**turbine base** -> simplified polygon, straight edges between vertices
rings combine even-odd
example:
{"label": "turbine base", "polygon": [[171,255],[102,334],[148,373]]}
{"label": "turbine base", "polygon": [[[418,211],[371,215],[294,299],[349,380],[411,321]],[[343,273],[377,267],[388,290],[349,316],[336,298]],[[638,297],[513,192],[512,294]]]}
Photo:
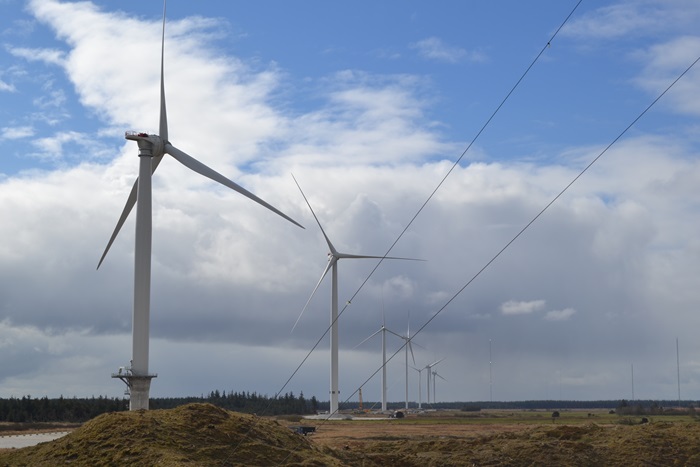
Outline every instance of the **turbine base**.
{"label": "turbine base", "polygon": [[141,375],[136,375],[132,373],[130,369],[120,368],[119,372],[111,375],[112,378],[117,378],[123,381],[127,387],[125,395],[130,395],[129,410],[149,410],[149,397],[151,380],[157,376],[157,374]]}

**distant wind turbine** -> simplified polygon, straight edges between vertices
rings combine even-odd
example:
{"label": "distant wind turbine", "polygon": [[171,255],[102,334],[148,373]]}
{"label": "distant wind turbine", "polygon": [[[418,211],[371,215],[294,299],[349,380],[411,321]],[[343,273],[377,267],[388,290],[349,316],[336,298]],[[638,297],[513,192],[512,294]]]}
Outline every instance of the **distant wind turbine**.
{"label": "distant wind turbine", "polygon": [[[410,351],[415,365],[415,360],[413,352],[411,339],[397,333],[385,327],[384,313],[382,314],[383,320],[382,327],[358,344],[355,348],[358,347],[376,335],[382,332],[382,412],[387,411],[386,398],[386,393],[387,389],[386,384],[386,332],[390,333],[403,340],[406,341],[405,348],[406,377],[405,408],[408,409],[408,351]],[[409,324],[408,334],[410,337],[410,326]]]}
{"label": "distant wind turbine", "polygon": [[157,375],[149,373],[148,363],[149,359],[150,288],[151,272],[152,216],[152,193],[151,177],[163,158],[164,154],[168,154],[188,168],[236,191],[299,226],[297,222],[245,189],[173,146],[169,141],[166,110],[164,75],[164,49],[166,6],[164,1],[162,30],[160,88],[160,112],[159,135],[149,134],[142,132],[125,132],[126,139],[136,141],[139,149],[139,176],[133,186],[121,215],[98,264],[99,268],[132,209],[136,207],[135,261],[132,342],[132,359],[129,367],[111,376],[121,379],[126,383],[130,393],[130,410],[148,409],[151,379]]}
{"label": "distant wind turbine", "polygon": [[382,336],[382,377],[381,412],[387,412],[387,388],[386,381],[387,383],[386,370],[386,331],[399,337],[401,337],[400,335],[386,328],[385,321],[384,311],[382,308],[382,325],[379,330],[377,330],[357,345],[355,348],[360,346],[381,332]]}
{"label": "distant wind turbine", "polygon": [[329,415],[332,416],[338,412],[338,401],[339,397],[338,378],[338,283],[337,263],[341,259],[383,259],[404,260],[423,261],[409,258],[382,256],[357,255],[342,253],[337,251],[326,234],[319,220],[295,177],[293,176],[295,182],[320,229],[330,250],[328,254],[328,263],[319,280],[302,310],[291,331],[296,327],[309,304],[329,270],[332,270],[331,299],[331,314],[330,319],[331,323],[330,346],[331,353],[330,364],[330,408]]}
{"label": "distant wind turbine", "polygon": [[445,378],[438,374],[436,370],[432,371],[433,391],[433,403],[436,403],[436,379],[439,378],[445,381],[447,381]]}
{"label": "distant wind turbine", "polygon": [[405,340],[405,409],[407,410],[409,405],[408,396],[408,371],[409,367],[408,360],[408,355],[409,351],[410,351],[414,366],[416,364],[412,346],[412,339],[410,335],[410,317],[408,322],[407,332],[406,336],[397,336]]}
{"label": "distant wind turbine", "polygon": [[418,409],[422,409],[422,390],[421,392],[422,371],[427,368],[419,368],[421,369],[412,366],[413,369],[418,372]]}
{"label": "distant wind turbine", "polygon": [[427,369],[427,403],[430,404],[431,396],[430,388],[431,384],[431,376],[432,368],[445,359],[443,358],[441,359],[436,361],[430,364],[426,365],[423,369]]}

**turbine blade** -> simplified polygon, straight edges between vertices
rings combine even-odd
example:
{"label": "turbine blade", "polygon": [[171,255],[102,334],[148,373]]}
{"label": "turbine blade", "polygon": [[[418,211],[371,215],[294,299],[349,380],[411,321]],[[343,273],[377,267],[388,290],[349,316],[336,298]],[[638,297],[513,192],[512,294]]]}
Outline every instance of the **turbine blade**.
{"label": "turbine blade", "polygon": [[445,359],[447,357],[443,357],[443,358],[428,365],[427,366],[427,367],[431,368],[439,363]]}
{"label": "turbine blade", "polygon": [[312,298],[313,298],[321,283],[327,274],[332,265],[334,261],[332,257],[330,257],[327,265],[317,284],[313,290],[309,298],[304,306],[293,327],[290,333],[292,333],[300,320]]}
{"label": "turbine blade", "polygon": [[[137,200],[137,196],[138,178],[137,178],[130,193],[125,206],[112,235],[101,257],[97,267],[98,270],[104,260],[112,244],[116,238],[119,232],[134,206]],[[161,157],[152,157],[152,173],[154,173],[163,158]]]}
{"label": "turbine blade", "polygon": [[437,373],[432,374],[435,376],[436,376],[445,381],[447,381],[446,379]]}
{"label": "turbine blade", "polygon": [[161,68],[160,91],[161,92],[160,99],[160,114],[159,135],[166,143],[168,140],[168,132],[167,119],[165,95],[164,76],[164,43],[166,19],[166,0],[164,0],[163,14],[162,33],[161,56]]}
{"label": "turbine blade", "polygon": [[412,347],[411,340],[409,339],[408,338],[407,343],[408,347],[410,351],[411,355],[414,365],[416,364],[414,355]]}
{"label": "turbine blade", "polygon": [[138,178],[134,183],[134,184],[128,197],[124,208],[119,218],[116,226],[100,259],[97,266],[97,270],[100,267],[113,243],[137,201],[137,196]]}
{"label": "turbine blade", "polygon": [[361,259],[386,259],[397,260],[420,261],[425,261],[427,260],[420,259],[400,257],[383,256],[363,255],[356,255],[352,254],[338,253],[338,258]]}
{"label": "turbine blade", "polygon": [[263,200],[237,184],[180,150],[166,142],[163,150],[184,165],[195,172],[232,189],[272,211],[296,225],[304,229],[304,227],[282,212]]}
{"label": "turbine blade", "polygon": [[355,349],[363,344],[382,331],[382,329],[379,329],[354,347],[352,348]]}
{"label": "turbine blade", "polygon": [[423,346],[414,341],[413,337],[411,340],[412,345],[414,345],[424,350],[426,350],[427,349]]}
{"label": "turbine blade", "polygon": [[382,289],[382,327],[385,328],[386,328],[385,323],[386,325],[385,316],[384,299],[383,288]]}
{"label": "turbine blade", "polygon": [[326,234],[320,222],[312,208],[308,200],[296,179],[292,173],[292,178],[294,179],[295,183],[300,191],[307,205],[311,211],[313,216],[317,223],[323,235],[332,254],[337,257],[338,253],[337,251]]}

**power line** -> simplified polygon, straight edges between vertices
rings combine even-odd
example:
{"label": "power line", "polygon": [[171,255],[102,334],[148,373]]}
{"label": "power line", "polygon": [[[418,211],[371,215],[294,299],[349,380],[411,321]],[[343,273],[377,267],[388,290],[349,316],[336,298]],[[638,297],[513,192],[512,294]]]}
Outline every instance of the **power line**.
{"label": "power line", "polygon": [[[577,181],[618,141],[682,78],[686,74],[700,61],[700,56],[699,56],[662,92],[610,143],[583,169],[543,208],[510,240],[441,307],[435,312],[432,315],[398,350],[387,359],[386,363],[390,362],[404,347],[424,329],[446,308],[478,277],[528,229],[536,221]],[[362,383],[362,386],[378,373],[381,367]],[[351,398],[357,391],[350,395]],[[345,402],[349,401],[350,397],[344,401]]]}
{"label": "power line", "polygon": [[[528,229],[562,196],[615,144],[676,84],[680,80],[700,61],[699,56],[670,84],[623,130],[548,203],[509,241],[478,271],[441,307],[395,352],[387,359],[386,364],[390,361],[414,338],[421,332],[439,315]],[[387,256],[420,214],[478,138],[539,59],[574,13],[583,0],[579,0],[569,14],[501,102],[456,161],[389,248],[384,256]],[[332,322],[277,393],[276,397],[282,392],[314,351],[331,328]],[[382,262],[382,257],[340,312],[337,319],[339,318],[366,284]],[[381,366],[360,385],[361,388],[374,377],[384,366]],[[358,389],[342,402],[347,403],[358,391]]]}
{"label": "power line", "polygon": [[[424,209],[444,183],[449,176],[459,164],[467,153],[504,105],[547,49],[551,46],[552,41],[556,38],[560,31],[573,15],[580,5],[583,0],[579,0],[573,8],[522,74],[511,88],[473,138],[466,148],[460,155],[438,184],[388,249],[383,256],[387,257],[394,247],[400,240]],[[334,322],[338,320],[383,262],[384,258],[382,258],[377,263],[340,311],[335,321],[328,326],[324,332],[312,347],[299,365],[290,376],[279,391],[278,394],[282,392],[298,372],[310,356],[313,351],[317,348],[333,326]],[[376,371],[370,378],[374,376],[379,370]],[[350,400],[347,398],[344,403]]]}

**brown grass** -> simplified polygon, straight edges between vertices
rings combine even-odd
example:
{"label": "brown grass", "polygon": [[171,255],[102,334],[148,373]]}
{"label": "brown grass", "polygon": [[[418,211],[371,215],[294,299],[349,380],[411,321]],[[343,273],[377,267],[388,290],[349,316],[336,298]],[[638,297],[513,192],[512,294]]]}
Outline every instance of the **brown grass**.
{"label": "brown grass", "polygon": [[190,404],[175,409],[110,413],[99,416],[62,438],[36,446],[0,453],[0,466],[13,466],[52,467],[57,465],[86,466],[150,466],[154,465],[173,466],[245,466],[286,464],[311,466],[341,465],[339,461],[311,444],[308,440],[275,421],[227,411],[208,404]]}
{"label": "brown grass", "polygon": [[540,423],[535,416],[531,423],[524,423],[521,415],[513,413],[512,418],[520,421],[508,424],[508,416],[499,415],[493,420],[506,419],[491,424],[475,423],[465,420],[463,424],[455,424],[443,415],[430,420],[410,419],[372,422],[368,421],[336,421],[322,424],[312,438],[317,445],[332,448],[344,454],[347,465],[444,466],[533,466],[546,465],[569,466],[623,466],[638,465],[649,466],[700,465],[700,425],[686,417],[674,422],[658,421],[643,425],[619,425],[616,418],[600,417],[601,424],[592,423],[575,414],[567,414],[572,424],[556,422]]}

